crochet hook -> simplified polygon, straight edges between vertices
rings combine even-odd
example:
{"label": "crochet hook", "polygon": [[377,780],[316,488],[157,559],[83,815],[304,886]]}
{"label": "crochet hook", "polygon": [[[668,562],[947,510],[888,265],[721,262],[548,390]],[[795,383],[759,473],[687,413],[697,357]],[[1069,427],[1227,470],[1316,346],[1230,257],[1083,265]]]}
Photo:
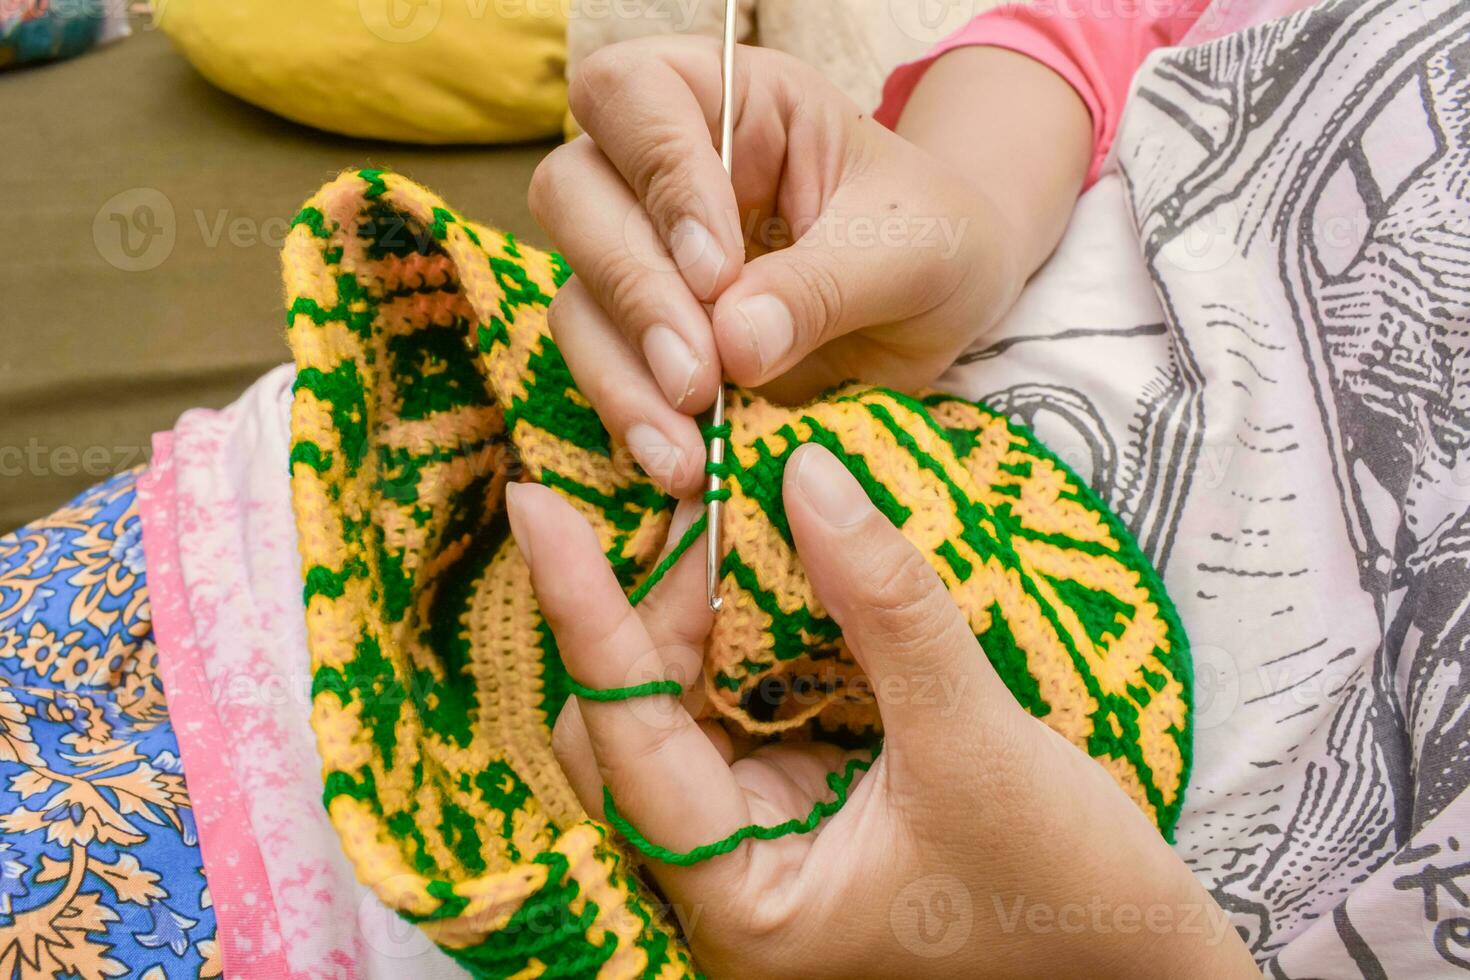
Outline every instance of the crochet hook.
{"label": "crochet hook", "polygon": [[[724,386],[722,382],[718,389],[711,415],[708,461],[709,478],[706,497],[707,537],[707,589],[710,608],[718,613],[724,601],[718,594],[722,556],[721,539],[721,511],[724,495],[723,478],[726,444],[724,433],[726,408]],[[720,154],[726,173],[733,178],[733,149],[734,117],[733,106],[738,0],[725,0],[722,55],[722,88],[720,114]]]}

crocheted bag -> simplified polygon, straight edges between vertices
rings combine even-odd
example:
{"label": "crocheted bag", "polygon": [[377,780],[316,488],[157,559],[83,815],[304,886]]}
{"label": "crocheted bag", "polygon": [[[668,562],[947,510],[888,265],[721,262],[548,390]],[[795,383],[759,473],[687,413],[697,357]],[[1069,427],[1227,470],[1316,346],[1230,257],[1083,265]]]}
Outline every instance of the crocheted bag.
{"label": "crocheted bag", "polygon": [[[291,457],[314,677],[312,721],[325,767],[325,804],[362,881],[477,976],[688,976],[696,969],[673,924],[637,876],[622,843],[582,810],[551,753],[548,732],[572,684],[539,612],[501,504],[508,479],[533,479],[560,490],[594,525],[620,581],[632,592],[647,578],[666,536],[673,505],[612,444],[546,331],[546,306],[570,273],[564,262],[462,218],[426,190],[394,174],[362,169],[327,184],[296,217],[284,251],[289,333],[298,368]],[[940,574],[1005,682],[1024,707],[1097,759],[1168,837],[1177,819],[1190,763],[1190,665],[1186,638],[1159,580],[1120,524],[1076,476],[1020,427],[978,405],[939,394],[917,399],[880,389],[849,387],[802,409],[779,408],[745,392],[733,392],[722,611],[707,649],[705,679],[713,704],[733,723],[767,736],[792,731],[877,740],[879,717],[835,626],[811,592],[792,547],[781,503],[781,467],[796,445],[813,440],[831,448]]]}

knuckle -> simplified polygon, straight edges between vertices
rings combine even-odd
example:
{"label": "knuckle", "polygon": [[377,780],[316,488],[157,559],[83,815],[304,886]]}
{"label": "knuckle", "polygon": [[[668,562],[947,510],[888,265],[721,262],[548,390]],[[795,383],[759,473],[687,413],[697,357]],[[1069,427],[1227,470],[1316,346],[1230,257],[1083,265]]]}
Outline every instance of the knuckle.
{"label": "knuckle", "polygon": [[874,628],[882,633],[886,642],[901,648],[917,647],[931,640],[943,630],[948,611],[943,602],[948,598],[942,593],[932,569],[919,553],[910,547],[906,547],[896,559],[884,562],[883,570],[871,579],[866,589],[865,601],[871,612]]}
{"label": "knuckle", "polygon": [[[572,665],[605,663],[614,656],[625,657],[628,650],[636,647],[641,621],[630,606],[608,616],[587,617],[582,610],[587,583],[560,576],[552,576],[549,581],[538,582],[537,597],[548,624],[565,654],[564,659],[575,677],[576,673]],[[618,678],[615,683],[590,685],[611,687],[634,683]],[[588,677],[576,677],[581,683],[588,683]]]}
{"label": "knuckle", "polygon": [[616,106],[626,93],[655,72],[675,82],[682,82],[672,64],[675,60],[688,57],[690,50],[698,51],[718,64],[719,44],[717,39],[700,36],[678,35],[650,35],[624,40],[601,47],[580,62],[568,87],[568,102],[574,117],[594,134],[604,126],[616,124],[621,114],[615,113],[606,119],[600,118],[603,110]]}
{"label": "knuckle", "polygon": [[686,205],[694,197],[690,189],[692,182],[685,158],[688,144],[685,134],[674,125],[665,124],[646,127],[635,141],[631,141],[621,164],[637,197],[652,214],[666,213],[663,209]]}
{"label": "knuckle", "polygon": [[576,281],[574,276],[554,296],[547,312],[548,327],[554,342],[560,347],[566,346],[569,339],[575,335],[577,330],[577,318],[573,312],[577,298],[571,290],[578,288],[573,285]]}
{"label": "knuckle", "polygon": [[585,736],[582,728],[573,724],[569,717],[570,713],[580,711],[574,702],[568,702],[553,728],[551,742],[553,753],[558,760],[564,763],[577,759],[584,745]]}
{"label": "knuckle", "polygon": [[[625,646],[624,642],[630,634],[636,635],[641,624],[637,614],[631,607],[627,607],[612,618],[591,626],[584,626],[577,640],[578,647],[604,660],[609,652]],[[630,686],[639,682],[630,676],[623,676],[610,686]]]}
{"label": "knuckle", "polygon": [[698,195],[693,189],[696,180],[687,164],[671,159],[665,150],[665,159],[651,170],[644,181],[640,195],[646,210],[659,225],[666,238],[681,218],[691,215],[707,227],[714,227],[709,215],[700,213],[703,209]]}
{"label": "knuckle", "polygon": [[790,928],[792,922],[800,917],[802,910],[791,908],[789,903],[772,901],[768,893],[764,901],[753,902],[740,909],[738,914],[739,934],[751,942],[767,944],[773,947],[787,946],[780,941]]}
{"label": "knuckle", "polygon": [[591,122],[596,110],[614,94],[621,90],[634,75],[637,46],[630,41],[601,47],[584,59],[571,81],[568,91],[569,105],[574,116],[585,125]]}
{"label": "knuckle", "polygon": [[586,137],[580,137],[573,142],[557,147],[542,160],[533,173],[528,189],[528,206],[535,220],[552,234],[560,213],[561,191],[575,176],[585,157],[586,148],[593,146]]}
{"label": "knuckle", "polygon": [[641,327],[652,322],[650,314],[656,307],[657,299],[649,283],[651,269],[631,252],[621,252],[606,257],[598,272],[603,309],[608,311],[620,329],[632,339],[641,334]]}
{"label": "knuckle", "polygon": [[566,283],[553,299],[547,315],[550,335],[564,356],[580,391],[592,405],[609,429],[620,435],[638,414],[636,400],[623,374],[605,369],[604,362],[597,359],[598,339],[595,335],[601,330],[600,315],[593,306],[595,302],[575,277]]}
{"label": "knuckle", "polygon": [[797,318],[797,331],[805,331],[809,341],[818,340],[841,320],[843,312],[843,298],[841,286],[832,270],[826,264],[808,261],[798,261],[791,266],[792,274],[796,280],[798,301],[801,313]]}
{"label": "knuckle", "polygon": [[538,224],[545,228],[551,213],[552,203],[556,192],[557,180],[555,173],[557,150],[553,152],[541,162],[534,171],[529,184],[527,195],[528,208]]}
{"label": "knuckle", "polygon": [[636,739],[636,745],[608,746],[605,741],[597,743],[603,747],[597,758],[599,772],[605,784],[614,790],[615,796],[619,787],[647,785],[650,772],[658,771],[660,757],[674,749],[680,729],[672,725],[662,726],[646,724],[646,731]]}

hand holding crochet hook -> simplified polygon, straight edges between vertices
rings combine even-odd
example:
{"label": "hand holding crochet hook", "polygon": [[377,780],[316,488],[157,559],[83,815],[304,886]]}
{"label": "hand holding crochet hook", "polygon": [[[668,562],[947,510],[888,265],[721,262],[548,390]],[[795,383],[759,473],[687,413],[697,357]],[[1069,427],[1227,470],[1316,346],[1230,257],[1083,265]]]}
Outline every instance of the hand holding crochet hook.
{"label": "hand holding crochet hook", "polygon": [[[1257,976],[1251,958],[1221,911],[1106,771],[1021,708],[992,668],[939,578],[830,452],[808,444],[786,464],[783,496],[793,539],[817,597],[838,622],[878,701],[886,739],[879,756],[812,741],[756,746],[729,733],[697,700],[703,651],[712,623],[699,563],[681,558],[636,608],[624,596],[590,527],[555,493],[532,484],[507,488],[511,522],[578,695],[558,719],[553,746],[583,806],[638,846],[708,975],[785,976],[1000,975]],[[682,498],[700,490],[705,454],[693,416],[712,405],[725,378],[790,402],[851,378],[912,390],[930,382],[1001,315],[1056,243],[1088,159],[1086,116],[1064,83],[1027,61],[995,50],[941,60],[912,100],[899,136],[869,120],[814,72],[769,51],[742,50],[740,73],[705,42],[661,39],[610,48],[587,63],[572,90],[572,108],[589,135],[551,155],[533,182],[532,208],[577,273],[555,298],[551,329],[584,394],[649,474]],[[967,91],[978,131],[1011,137],[1000,154],[936,110],[950,85]],[[696,504],[686,499],[668,536],[671,547],[694,522]],[[1160,927],[1107,929],[1106,923],[1147,914]],[[959,233],[921,242],[923,227]],[[1008,901],[976,908],[977,895]]]}
{"label": "hand holding crochet hook", "polygon": [[[852,378],[910,390],[930,382],[1001,316],[1056,241],[1086,169],[1086,112],[1076,106],[1084,132],[1074,155],[1060,133],[1034,167],[1013,156],[1015,147],[981,149],[1010,187],[1003,200],[959,167],[875,123],[814,70],[775,51],[741,47],[732,96],[734,179],[727,176],[717,149],[722,87],[720,48],[705,38],[655,38],[604,48],[584,64],[571,91],[572,111],[589,134],[553,152],[537,171],[530,192],[532,211],[577,274],[556,295],[550,314],[552,331],[584,395],[648,473],[678,497],[701,491],[706,453],[695,417],[711,407],[722,378],[782,401],[799,401]],[[991,51],[1000,58],[996,82],[1003,87],[1035,74],[1065,90],[1065,84],[1026,59]],[[1028,144],[1047,141],[1055,124],[1026,122]],[[951,125],[924,121],[920,104],[917,124],[954,140]],[[1072,184],[1070,194],[1050,191],[1056,183]]]}
{"label": "hand holding crochet hook", "polygon": [[[691,863],[650,860],[649,869],[673,907],[707,976],[1025,976],[1258,977],[1243,944],[1205,890],[1103,768],[1021,708],[993,670],[935,572],[869,499],[845,467],[824,449],[808,444],[786,467],[783,497],[794,540],[818,598],[835,617],[878,699],[885,733],[884,751],[853,783],[845,806],[810,832],[743,842],[722,856]],[[577,796],[590,815],[607,820],[605,788],[626,825],[667,852],[688,853],[752,826],[774,827],[802,819],[832,794],[827,775],[866,755],[819,743],[779,743],[750,750],[701,714],[697,693],[605,701],[583,698],[568,702],[552,742]],[[686,555],[636,609],[630,607],[590,527],[557,492],[533,484],[508,487],[511,524],[568,670],[586,687],[606,692],[647,679],[650,664],[694,693],[710,622],[700,561]],[[676,517],[671,541],[698,513],[688,502]]]}

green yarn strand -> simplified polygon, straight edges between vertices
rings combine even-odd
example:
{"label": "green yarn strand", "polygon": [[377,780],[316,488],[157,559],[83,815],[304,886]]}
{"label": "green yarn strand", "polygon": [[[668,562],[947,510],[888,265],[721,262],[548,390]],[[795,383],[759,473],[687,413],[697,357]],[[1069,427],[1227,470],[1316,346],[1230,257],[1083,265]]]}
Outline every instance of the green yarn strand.
{"label": "green yarn strand", "polygon": [[687,867],[730,853],[747,840],[772,840],[811,832],[826,818],[838,812],[847,801],[851,786],[859,772],[867,771],[877,759],[876,751],[870,759],[850,759],[842,774],[828,773],[827,781],[834,794],[834,799],[817,803],[804,819],[794,819],[770,826],[746,825],[723,839],[683,852],[674,851],[651,842],[617,811],[611,792],[604,786],[605,819],[636,849],[646,857],[676,866]]}
{"label": "green yarn strand", "polygon": [[[717,439],[728,440],[733,430],[732,424],[727,422],[720,426],[705,425],[701,427],[701,432],[707,442]],[[717,463],[711,460],[706,463],[705,473],[725,481],[731,477],[731,463],[727,460]],[[706,504],[728,501],[734,496],[730,489],[722,487],[705,492],[703,499]]]}
{"label": "green yarn strand", "polygon": [[643,582],[628,598],[632,606],[639,606],[657,585],[689,550],[704,532],[707,525],[707,515],[702,515],[694,521],[665,559],[656,566]]}
{"label": "green yarn strand", "polygon": [[[586,700],[605,703],[627,701],[647,697],[665,695],[680,697],[684,694],[684,687],[676,681],[670,680],[655,681],[635,686],[599,690],[586,686],[568,677],[568,689],[577,697]],[[630,604],[638,606],[696,542],[706,526],[706,518],[702,516],[691,525],[668,555],[630,596]]]}
{"label": "green yarn strand", "polygon": [[664,695],[680,697],[684,694],[684,687],[676,681],[671,680],[655,681],[635,686],[600,690],[587,687],[569,678],[568,683],[569,690],[577,697],[586,700],[605,703],[627,701],[647,697]]}
{"label": "green yarn strand", "polygon": [[[839,811],[847,801],[852,783],[859,772],[867,771],[878,757],[876,751],[870,759],[851,759],[842,773],[829,773],[827,781],[834,794],[833,799],[817,803],[805,818],[790,820],[773,826],[747,825],[722,839],[686,852],[676,852],[651,842],[618,812],[609,790],[604,786],[605,818],[635,849],[648,858],[672,865],[688,867],[731,852],[746,840],[772,840],[811,832],[824,820]],[[569,690],[579,698],[602,703],[612,703],[659,695],[682,696],[683,687],[673,680],[657,681],[635,686],[602,690],[592,689],[569,679]],[[688,528],[668,554],[629,597],[631,606],[638,606],[694,545],[707,528],[707,515],[701,515]],[[705,427],[706,436],[716,435],[729,438],[729,423],[719,429]],[[719,499],[728,499],[730,491],[725,490]]]}

